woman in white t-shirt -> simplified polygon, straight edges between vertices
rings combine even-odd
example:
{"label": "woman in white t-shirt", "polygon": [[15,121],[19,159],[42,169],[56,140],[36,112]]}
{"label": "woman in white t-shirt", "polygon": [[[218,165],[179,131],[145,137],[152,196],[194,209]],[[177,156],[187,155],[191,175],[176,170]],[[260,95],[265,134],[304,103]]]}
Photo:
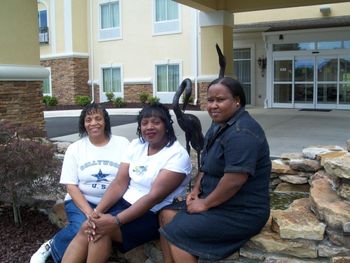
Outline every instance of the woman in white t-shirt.
{"label": "woman in white t-shirt", "polygon": [[176,139],[169,110],[159,102],[145,107],[139,112],[137,133],[139,138],[132,141],[119,169],[118,175],[112,183],[95,210],[94,214],[82,225],[81,229],[69,246],[63,258],[63,262],[107,262],[113,246],[124,252],[128,251],[146,242],[159,238],[158,210],[171,203],[175,197],[183,194],[190,179],[191,163],[189,156],[185,150]]}
{"label": "woman in white t-shirt", "polygon": [[62,229],[50,240],[44,243],[39,249],[31,258],[31,263],[38,263],[45,262],[47,257],[51,255],[55,262],[61,262],[64,253],[69,244],[79,230],[82,223],[92,214],[94,209],[101,199],[106,190],[117,174],[122,158],[124,151],[129,146],[129,141],[123,137],[111,135],[111,129],[109,116],[106,110],[98,104],[92,103],[85,107],[82,111],[79,120],[79,132],[81,139],[71,144],[66,151],[63,163],[61,174],[60,183],[66,185],[67,190],[67,194],[65,198],[65,210],[67,217],[68,224]]}

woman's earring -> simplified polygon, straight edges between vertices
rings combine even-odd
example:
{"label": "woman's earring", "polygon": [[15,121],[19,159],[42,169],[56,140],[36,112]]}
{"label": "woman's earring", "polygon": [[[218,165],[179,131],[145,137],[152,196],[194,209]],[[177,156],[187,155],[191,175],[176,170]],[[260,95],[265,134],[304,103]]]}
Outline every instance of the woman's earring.
{"label": "woman's earring", "polygon": [[241,105],[238,103],[236,103],[236,107],[239,107]]}

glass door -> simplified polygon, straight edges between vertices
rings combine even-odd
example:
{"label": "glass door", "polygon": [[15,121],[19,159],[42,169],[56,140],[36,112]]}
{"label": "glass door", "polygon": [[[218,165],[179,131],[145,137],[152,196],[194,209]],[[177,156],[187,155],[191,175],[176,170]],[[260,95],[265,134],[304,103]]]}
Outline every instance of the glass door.
{"label": "glass door", "polygon": [[317,94],[316,101],[316,108],[336,108],[337,102],[337,94],[338,72],[338,57],[326,57],[320,56],[316,58],[317,73],[316,86],[315,84]]}
{"label": "glass door", "polygon": [[315,76],[314,72],[315,66],[315,57],[295,57],[294,62],[294,102],[295,108],[315,108],[315,98],[314,93],[315,95],[314,80]]}
{"label": "glass door", "polygon": [[293,98],[293,59],[279,59],[274,61],[274,66],[273,89],[273,107],[292,108]]}
{"label": "glass door", "polygon": [[350,57],[346,56],[340,56],[313,54],[315,55],[302,56],[296,55],[289,58],[277,58],[274,60],[273,87],[273,107],[298,108],[323,109],[350,108]]}
{"label": "glass door", "polygon": [[339,69],[340,67],[339,74],[339,105],[340,107],[349,109],[350,107],[350,56],[344,56],[339,58]]}

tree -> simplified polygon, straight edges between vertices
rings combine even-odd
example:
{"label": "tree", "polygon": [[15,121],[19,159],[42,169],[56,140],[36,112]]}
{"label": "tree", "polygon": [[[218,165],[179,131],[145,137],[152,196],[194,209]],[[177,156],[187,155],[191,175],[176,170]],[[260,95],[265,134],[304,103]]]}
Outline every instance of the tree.
{"label": "tree", "polygon": [[14,219],[15,224],[21,224],[20,207],[24,198],[30,196],[39,191],[43,192],[47,191],[52,182],[58,175],[60,161],[54,157],[54,149],[53,144],[42,136],[44,132],[33,126],[19,127],[7,121],[0,121],[0,198],[8,200],[12,203]]}

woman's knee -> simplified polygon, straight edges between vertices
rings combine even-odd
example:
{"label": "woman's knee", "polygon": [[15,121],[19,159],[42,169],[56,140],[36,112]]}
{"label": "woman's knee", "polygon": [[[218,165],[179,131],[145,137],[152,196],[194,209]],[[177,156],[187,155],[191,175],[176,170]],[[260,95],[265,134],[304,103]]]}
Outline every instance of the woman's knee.
{"label": "woman's knee", "polygon": [[173,219],[177,212],[176,210],[164,209],[159,213],[158,220],[159,220],[159,224],[161,227],[167,224]]}

